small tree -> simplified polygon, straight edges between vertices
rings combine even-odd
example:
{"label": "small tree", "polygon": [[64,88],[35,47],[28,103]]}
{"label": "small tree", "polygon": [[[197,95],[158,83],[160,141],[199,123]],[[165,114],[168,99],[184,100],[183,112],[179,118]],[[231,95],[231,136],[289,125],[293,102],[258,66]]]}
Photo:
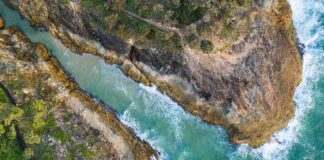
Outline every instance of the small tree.
{"label": "small tree", "polygon": [[33,109],[36,114],[34,115],[33,120],[33,128],[34,130],[38,130],[44,127],[46,124],[44,120],[45,115],[46,117],[47,109],[45,105],[44,106],[42,101],[35,101],[32,106]]}
{"label": "small tree", "polygon": [[19,120],[22,116],[24,112],[23,110],[17,107],[13,106],[9,105],[11,104],[6,104],[0,103],[0,115],[1,115],[0,119],[0,123],[3,123],[4,126],[10,126],[13,121],[15,120]]}
{"label": "small tree", "polygon": [[25,134],[24,135],[24,139],[26,143],[27,144],[31,144],[29,145],[34,144],[39,144],[41,142],[41,138],[40,136],[35,134],[33,131],[30,131]]}

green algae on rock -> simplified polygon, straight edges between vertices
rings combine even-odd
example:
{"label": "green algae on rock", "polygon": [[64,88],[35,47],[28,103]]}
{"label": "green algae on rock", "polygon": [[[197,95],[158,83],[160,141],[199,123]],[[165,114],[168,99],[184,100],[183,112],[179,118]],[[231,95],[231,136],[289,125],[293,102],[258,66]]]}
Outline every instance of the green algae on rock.
{"label": "green algae on rock", "polygon": [[[171,98],[180,103],[187,110],[212,124],[218,124],[227,129],[233,143],[247,143],[256,147],[267,141],[274,132],[284,127],[292,117],[294,112],[293,96],[295,88],[299,83],[301,78],[301,58],[295,40],[295,35],[291,20],[291,14],[289,6],[285,0],[271,1],[254,1],[250,0],[240,1],[201,1],[196,12],[188,14],[193,16],[181,21],[188,6],[197,5],[196,3],[190,4],[180,1],[176,4],[166,5],[154,1],[154,6],[129,4],[136,1],[90,1],[70,1],[63,4],[52,1],[38,1],[42,9],[37,8],[36,4],[20,0],[11,1],[7,1],[19,10],[28,19],[34,24],[46,27],[70,49],[79,53],[88,52],[99,56],[111,63],[122,64],[126,62],[124,66],[124,73],[141,82],[155,84],[168,94]],[[197,40],[209,40],[214,47],[205,55],[200,47],[199,43],[191,45],[185,41],[193,32]],[[144,14],[151,9],[160,14],[148,15]],[[171,22],[161,15],[166,16],[171,13]],[[117,25],[107,27],[107,21]],[[212,10],[203,10],[207,6],[212,6]],[[170,8],[172,12],[163,12]],[[36,19],[36,15],[44,15]]]}
{"label": "green algae on rock", "polygon": [[[18,105],[18,109],[23,109],[21,120],[18,116],[16,123],[23,137],[28,137],[31,128],[35,126],[38,130],[33,134],[34,140],[24,138],[24,142],[28,145],[19,149],[19,146],[12,146],[16,143],[10,143],[13,154],[1,154],[5,160],[7,156],[16,156],[15,160],[23,157],[41,159],[47,158],[52,159],[93,159],[91,158],[103,159],[108,157],[114,159],[149,159],[156,156],[156,152],[145,142],[137,138],[135,134],[121,123],[113,112],[105,108],[104,104],[99,103],[82,90],[62,68],[58,62],[42,44],[33,44],[15,27],[6,29],[0,31],[0,62],[2,65],[0,79],[3,83],[8,85],[13,92],[13,96],[17,99]],[[28,109],[30,106],[42,109],[37,112]],[[37,117],[45,122],[34,124]],[[29,113],[34,116],[31,122]],[[1,141],[1,145],[8,144]],[[5,131],[10,129],[6,126]],[[1,140],[7,140],[2,137]]]}

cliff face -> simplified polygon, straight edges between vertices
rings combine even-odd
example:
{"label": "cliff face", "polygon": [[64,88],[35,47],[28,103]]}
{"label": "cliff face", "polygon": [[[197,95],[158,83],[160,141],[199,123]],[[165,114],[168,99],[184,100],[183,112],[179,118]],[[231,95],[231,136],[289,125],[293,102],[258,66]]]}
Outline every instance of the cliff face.
{"label": "cliff face", "polygon": [[[106,109],[106,106],[96,101],[80,88],[69,76],[60,65],[58,61],[51,55],[43,45],[31,43],[16,27],[0,30],[0,82],[8,87],[17,103],[14,107],[22,109],[22,117],[14,121],[17,127],[16,132],[20,134],[23,139],[19,141],[20,146],[15,148],[15,146],[9,143],[11,139],[5,141],[6,136],[1,131],[1,145],[12,147],[9,153],[5,152],[1,157],[7,159],[6,157],[17,159],[23,159],[19,155],[23,152],[26,159],[34,158],[37,159],[134,159],[150,159],[153,157],[157,158],[157,154],[149,144],[139,139],[130,129],[123,125],[112,111]],[[0,111],[5,116],[8,112],[3,112],[3,102],[0,102]],[[35,134],[32,138],[33,142],[31,144],[31,138],[26,138],[31,132]],[[31,109],[34,105],[37,106],[36,110]],[[3,123],[1,117],[1,128]],[[34,131],[30,128],[37,128]],[[37,122],[38,119],[43,122]],[[10,155],[12,151],[14,154]]]}
{"label": "cliff face", "polygon": [[[124,15],[129,21],[138,21],[148,25],[153,28],[143,37],[138,34],[130,35],[119,33],[126,32],[132,27],[117,25],[116,30],[104,30],[110,26],[95,25],[95,22],[104,21],[103,17],[91,7],[85,7],[85,0],[64,3],[42,0],[8,0],[10,4],[16,8],[35,25],[46,27],[66,45],[74,51],[80,53],[86,52],[98,55],[111,63],[119,64],[125,73],[137,81],[147,84],[153,83],[184,107],[188,111],[200,117],[207,122],[220,125],[227,129],[233,143],[247,143],[256,147],[267,141],[274,132],[284,127],[294,114],[295,107],[292,99],[295,89],[301,79],[301,57],[295,41],[295,36],[289,4],[284,0],[269,1],[265,0],[248,1],[226,2],[211,1],[207,6],[215,6],[210,10],[206,9],[201,17],[188,24],[184,23],[175,23],[154,17],[150,18],[144,18],[145,14],[141,16],[138,9],[133,11],[127,6],[118,8],[118,15]],[[165,44],[151,37],[151,32],[161,32],[170,37]],[[192,32],[201,45],[193,44],[196,40],[189,40]],[[156,10],[167,7],[163,5],[152,7]],[[181,0],[178,8],[185,6]],[[219,9],[217,13],[211,12]],[[112,23],[112,18],[107,20]],[[178,10],[175,10],[175,17]]]}

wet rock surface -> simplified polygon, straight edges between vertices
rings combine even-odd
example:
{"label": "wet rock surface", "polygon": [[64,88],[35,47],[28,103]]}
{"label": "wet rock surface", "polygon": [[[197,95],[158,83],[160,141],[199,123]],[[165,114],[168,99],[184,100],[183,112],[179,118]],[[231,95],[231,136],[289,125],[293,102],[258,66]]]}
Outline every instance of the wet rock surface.
{"label": "wet rock surface", "polygon": [[49,111],[46,121],[50,118],[52,126],[47,128],[51,132],[44,131],[41,136],[41,144],[47,147],[34,148],[35,156],[41,155],[37,153],[42,148],[43,152],[48,148],[52,148],[50,154],[55,159],[67,159],[73,157],[77,159],[149,159],[152,157],[157,156],[154,150],[145,142],[136,137],[136,135],[119,121],[114,112],[107,109],[105,105],[94,100],[90,95],[83,91],[63,69],[56,59],[52,56],[42,44],[33,44],[20,32],[18,28],[14,27],[9,29],[0,30],[0,81],[8,87],[12,92],[13,96],[16,100],[19,107],[36,101],[41,102],[46,105]]}
{"label": "wet rock surface", "polygon": [[[302,61],[297,45],[289,5],[286,1],[253,1],[252,5],[253,11],[243,14],[237,14],[233,19],[239,20],[248,15],[251,20],[248,33],[238,35],[237,41],[221,41],[219,37],[213,37],[218,46],[231,46],[217,49],[208,54],[185,45],[181,51],[166,50],[162,48],[154,48],[150,45],[129,43],[130,39],[123,39],[114,35],[106,34],[99,29],[91,26],[86,14],[91,14],[91,11],[83,11],[78,2],[71,2],[65,7],[51,1],[37,1],[43,4],[40,10],[35,10],[33,4],[18,0],[13,0],[8,2],[15,7],[28,19],[34,24],[47,27],[54,35],[61,39],[64,44],[72,50],[79,53],[86,52],[100,56],[111,63],[124,64],[124,73],[136,80],[145,84],[152,83],[156,85],[173,99],[181,104],[185,109],[210,123],[221,125],[227,129],[233,143],[247,143],[254,147],[258,147],[269,139],[274,132],[283,128],[293,116],[295,108],[292,99],[296,86],[300,83]],[[53,6],[59,7],[60,13],[53,10]],[[41,14],[45,15],[36,19],[32,17]]]}

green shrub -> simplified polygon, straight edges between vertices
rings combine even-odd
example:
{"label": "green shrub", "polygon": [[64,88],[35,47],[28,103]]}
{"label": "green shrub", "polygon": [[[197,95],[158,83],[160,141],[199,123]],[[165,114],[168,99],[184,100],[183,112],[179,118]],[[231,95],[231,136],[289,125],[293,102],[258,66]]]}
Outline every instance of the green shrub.
{"label": "green shrub", "polygon": [[199,41],[199,40],[197,36],[193,33],[191,34],[190,35],[186,37],[186,40],[191,47],[193,47],[197,45],[198,47]]}
{"label": "green shrub", "polygon": [[145,36],[149,34],[151,30],[151,28],[148,24],[140,22],[134,27],[136,27],[135,30],[136,28],[136,33],[139,35]]}
{"label": "green shrub", "polygon": [[90,150],[85,146],[83,145],[79,145],[79,147],[81,154],[87,158],[93,158],[96,154]]}
{"label": "green shrub", "polygon": [[134,12],[138,11],[136,10],[137,8],[137,0],[127,0],[126,3],[126,9],[130,11]]}
{"label": "green shrub", "polygon": [[202,40],[200,44],[200,46],[204,53],[208,53],[212,51],[214,48],[214,46],[212,42],[208,40]]}
{"label": "green shrub", "polygon": [[51,133],[51,134],[54,138],[64,143],[67,142],[71,142],[70,136],[66,133],[60,128],[58,127],[54,127]]}
{"label": "green shrub", "polygon": [[150,30],[150,31],[146,36],[147,39],[152,40],[156,38],[156,31],[153,29]]}
{"label": "green shrub", "polygon": [[188,25],[202,18],[206,12],[206,9],[201,7],[197,7],[196,9],[192,9],[192,7],[189,2],[181,1],[181,4],[179,8],[175,9],[175,13],[174,17],[178,22],[179,27],[183,27]]}
{"label": "green shrub", "polygon": [[0,91],[0,103],[9,103],[9,101],[6,94],[5,93],[1,88]]}

